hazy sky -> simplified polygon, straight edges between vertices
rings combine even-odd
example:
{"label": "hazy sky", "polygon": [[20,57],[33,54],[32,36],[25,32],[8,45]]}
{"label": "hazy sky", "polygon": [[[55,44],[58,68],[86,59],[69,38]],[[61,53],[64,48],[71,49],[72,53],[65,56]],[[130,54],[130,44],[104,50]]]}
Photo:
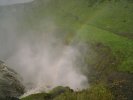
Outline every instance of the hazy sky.
{"label": "hazy sky", "polygon": [[35,0],[0,0],[0,5],[8,5],[21,3],[31,2]]}

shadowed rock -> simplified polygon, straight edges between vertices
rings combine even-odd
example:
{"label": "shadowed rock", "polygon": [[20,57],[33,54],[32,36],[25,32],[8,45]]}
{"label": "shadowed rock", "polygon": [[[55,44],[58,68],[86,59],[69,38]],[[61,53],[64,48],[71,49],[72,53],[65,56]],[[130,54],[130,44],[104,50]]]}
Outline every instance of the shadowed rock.
{"label": "shadowed rock", "polygon": [[24,86],[22,85],[20,76],[13,70],[7,67],[4,62],[0,61],[0,100],[7,100],[8,97],[8,100],[16,100],[18,99],[14,97],[18,97],[24,93]]}

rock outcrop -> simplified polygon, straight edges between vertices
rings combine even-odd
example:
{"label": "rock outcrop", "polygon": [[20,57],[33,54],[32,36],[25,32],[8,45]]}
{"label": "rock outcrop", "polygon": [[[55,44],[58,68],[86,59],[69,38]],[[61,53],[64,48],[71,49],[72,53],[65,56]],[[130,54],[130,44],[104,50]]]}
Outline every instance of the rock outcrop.
{"label": "rock outcrop", "polygon": [[24,92],[24,87],[22,83],[21,84],[21,79],[19,75],[13,70],[7,67],[4,62],[0,61],[0,100],[6,100],[6,98],[16,98],[23,94]]}

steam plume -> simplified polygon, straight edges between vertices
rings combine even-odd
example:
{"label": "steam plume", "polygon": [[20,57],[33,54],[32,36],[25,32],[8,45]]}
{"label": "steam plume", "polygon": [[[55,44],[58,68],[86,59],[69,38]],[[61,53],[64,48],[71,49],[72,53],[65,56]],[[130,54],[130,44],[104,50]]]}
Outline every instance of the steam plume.
{"label": "steam plume", "polygon": [[[16,16],[18,17],[18,15],[13,16],[10,12],[11,11],[5,11],[7,12],[2,12],[3,16],[0,19],[1,23],[0,24],[0,55],[1,59],[3,59],[8,63],[9,67],[13,68],[15,70],[23,77],[24,83],[28,92],[29,93],[33,93],[37,92],[46,91],[53,88],[53,87],[60,86],[68,86],[74,90],[78,89],[82,89],[87,87],[87,79],[78,69],[78,68],[83,66],[78,65],[78,64],[82,58],[81,53],[78,48],[79,48],[78,45],[71,45],[73,44],[67,45],[63,44],[64,38],[64,36],[60,36],[57,31],[58,27],[54,22],[55,21],[50,19],[50,20],[45,19],[41,22],[46,22],[44,23],[40,23],[35,26],[48,26],[47,31],[44,30],[40,32],[40,31],[32,29],[24,33],[17,30],[18,23],[19,24],[20,24],[18,20],[15,19]],[[11,15],[5,17],[6,14]],[[46,25],[41,25],[44,24]],[[63,34],[65,33],[60,33]]]}

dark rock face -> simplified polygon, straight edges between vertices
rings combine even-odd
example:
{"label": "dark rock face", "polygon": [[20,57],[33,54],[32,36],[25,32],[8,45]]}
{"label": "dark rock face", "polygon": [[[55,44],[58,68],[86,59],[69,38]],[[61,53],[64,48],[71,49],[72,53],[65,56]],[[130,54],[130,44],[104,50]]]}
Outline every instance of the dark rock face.
{"label": "dark rock face", "polygon": [[16,99],[8,99],[10,98],[12,98],[18,97],[24,93],[24,86],[22,85],[20,76],[13,70],[7,67],[4,62],[0,61],[0,100],[7,100],[6,98],[9,100],[17,100],[17,98]]}

